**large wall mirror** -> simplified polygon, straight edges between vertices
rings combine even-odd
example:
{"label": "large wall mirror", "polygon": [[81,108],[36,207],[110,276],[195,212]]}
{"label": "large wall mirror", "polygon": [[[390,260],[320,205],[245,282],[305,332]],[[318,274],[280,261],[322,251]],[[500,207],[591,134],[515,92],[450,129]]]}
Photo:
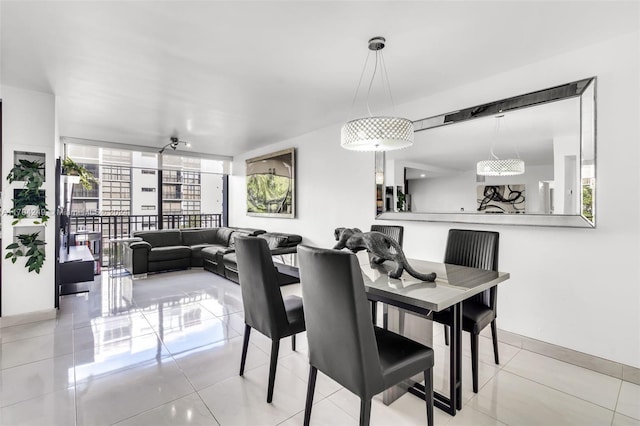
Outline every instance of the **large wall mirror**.
{"label": "large wall mirror", "polygon": [[[595,227],[595,77],[559,86],[421,120],[415,122],[415,141],[412,147],[402,150],[376,153],[375,174],[377,219],[548,226]],[[524,170],[492,169],[478,169],[478,161],[513,159]]]}

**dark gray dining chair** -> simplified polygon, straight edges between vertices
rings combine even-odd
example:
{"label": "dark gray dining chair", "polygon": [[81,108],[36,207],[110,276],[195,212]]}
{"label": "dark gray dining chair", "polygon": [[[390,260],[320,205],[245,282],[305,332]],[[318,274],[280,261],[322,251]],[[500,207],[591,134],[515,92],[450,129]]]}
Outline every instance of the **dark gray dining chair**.
{"label": "dark gray dining chair", "polygon": [[[498,271],[499,237],[499,232],[452,229],[449,232],[445,252],[444,263],[495,271]],[[497,285],[464,301],[462,305],[462,329],[470,333],[471,345],[473,392],[478,393],[478,352],[479,334],[487,325],[491,324],[495,364],[499,364],[496,318],[497,318]],[[439,312],[434,312],[433,320],[445,325],[445,343],[449,345],[449,327],[453,321],[450,309]]]}
{"label": "dark gray dining chair", "polygon": [[283,298],[280,289],[277,270],[274,265],[266,240],[261,238],[244,236],[235,238],[236,255],[244,312],[245,328],[239,376],[243,376],[251,329],[253,328],[270,338],[272,342],[267,397],[267,403],[272,401],[280,339],[292,336],[292,347],[295,351],[295,334],[305,331],[305,325],[302,298],[295,296],[288,296]]}
{"label": "dark gray dining chair", "polygon": [[403,245],[403,239],[404,227],[396,225],[386,225],[372,224],[370,230],[370,231],[374,231],[383,233],[394,239],[402,248]]}
{"label": "dark gray dining chair", "polygon": [[371,410],[371,400],[373,396],[419,373],[424,374],[428,426],[433,424],[433,402],[432,369],[434,362],[434,354],[432,349],[405,337],[373,325],[370,313],[361,270],[356,256],[352,253],[335,250],[298,246],[298,254],[302,291],[305,307],[310,368],[304,421],[304,425],[309,425],[318,370],[361,398],[360,425],[369,425]]}
{"label": "dark gray dining chair", "polygon": [[[398,243],[400,247],[403,247],[403,239],[404,227],[396,225],[388,225],[372,224],[370,230],[373,231],[380,232],[387,235]],[[383,319],[383,328],[388,328],[388,305],[384,304],[382,305]],[[405,318],[404,311],[400,311],[399,318],[399,329],[401,333],[404,329],[404,322]],[[376,310],[376,304],[374,301],[372,310]],[[372,255],[369,255],[370,261]],[[375,311],[374,313],[374,321],[375,319]]]}

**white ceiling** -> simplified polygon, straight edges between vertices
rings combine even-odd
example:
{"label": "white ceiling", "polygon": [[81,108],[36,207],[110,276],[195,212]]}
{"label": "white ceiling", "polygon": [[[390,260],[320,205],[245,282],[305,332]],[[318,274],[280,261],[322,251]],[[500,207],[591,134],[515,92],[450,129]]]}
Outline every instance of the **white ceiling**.
{"label": "white ceiling", "polygon": [[60,136],[65,136],[160,147],[175,133],[192,143],[193,151],[223,155],[233,155],[353,118],[352,99],[367,53],[366,42],[371,36],[384,35],[388,42],[384,54],[396,105],[636,29],[638,24],[638,3],[558,1],[441,2],[269,1],[156,1],[0,1],[1,84],[54,93],[58,102]]}

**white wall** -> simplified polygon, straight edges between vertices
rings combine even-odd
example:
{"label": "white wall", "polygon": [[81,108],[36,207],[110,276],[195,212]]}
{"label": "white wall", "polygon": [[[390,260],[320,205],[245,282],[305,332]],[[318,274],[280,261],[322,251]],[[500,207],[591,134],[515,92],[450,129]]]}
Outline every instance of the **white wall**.
{"label": "white wall", "polygon": [[[640,240],[639,141],[639,36],[638,32],[541,61],[398,107],[398,112],[413,120],[541,89],[592,76],[598,76],[597,99],[598,136],[597,145],[597,229],[470,225],[439,223],[397,222],[405,227],[405,250],[409,257],[442,260],[448,229],[454,227],[496,230],[501,233],[500,270],[511,272],[511,279],[499,288],[499,327],[526,336],[640,368]],[[339,147],[340,123],[235,158],[230,183],[230,225],[252,227],[302,234],[306,244],[328,247],[333,245],[333,228],[340,226],[367,228],[374,222],[374,158],[372,153],[353,153]],[[248,217],[245,213],[244,159],[288,147],[297,147],[297,218],[292,220]]]}
{"label": "white wall", "polygon": [[412,198],[412,211],[419,212],[465,212],[476,213],[478,205],[477,189],[479,186],[494,185],[525,184],[526,213],[540,213],[542,209],[542,203],[538,189],[540,181],[553,180],[553,166],[535,166],[527,165],[525,174],[517,176],[503,177],[486,177],[485,182],[476,182],[476,170],[471,170],[448,176],[436,178],[412,179],[409,184],[409,192]]}
{"label": "white wall", "polygon": [[[2,151],[2,209],[4,213],[12,208],[12,194],[14,188],[22,188],[24,184],[16,182],[9,184],[5,178],[13,166],[15,151],[46,153],[46,181],[42,187],[46,192],[46,201],[52,213],[55,207],[55,154],[56,148],[55,99],[53,95],[25,90],[2,85],[2,103],[3,113],[2,138],[3,142]],[[21,258],[14,264],[4,258],[6,251],[4,247],[14,241],[14,227],[10,225],[14,218],[7,214],[2,214],[2,315],[7,316],[50,309],[54,309],[54,265],[55,235],[54,214],[50,214],[50,219],[44,230],[46,259],[40,274],[33,272],[29,273],[25,267],[26,257]],[[15,234],[37,232],[36,227],[19,228]],[[19,225],[28,225],[33,220],[23,219]]]}

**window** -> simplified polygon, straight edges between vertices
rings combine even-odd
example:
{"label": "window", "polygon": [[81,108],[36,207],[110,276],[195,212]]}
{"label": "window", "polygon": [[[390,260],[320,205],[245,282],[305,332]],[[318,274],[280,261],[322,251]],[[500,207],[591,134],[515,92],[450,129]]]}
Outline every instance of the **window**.
{"label": "window", "polygon": [[197,201],[184,201],[183,204],[183,213],[188,214],[197,214],[201,213],[201,204],[199,200]]}
{"label": "window", "polygon": [[101,215],[130,215],[130,200],[104,199],[102,204]]}
{"label": "window", "polygon": [[163,196],[162,196],[164,200],[178,200],[182,198],[182,195],[180,189],[181,185],[171,184],[163,184],[163,188],[162,192]]}
{"label": "window", "polygon": [[165,215],[168,214],[181,214],[182,212],[182,203],[179,201],[172,201],[166,202],[167,201],[163,202],[163,212]]}
{"label": "window", "polygon": [[102,180],[115,181],[124,181],[131,182],[131,170],[129,167],[111,166],[101,166],[102,176],[101,175]]}
{"label": "window", "polygon": [[182,190],[183,199],[192,200],[200,200],[201,191],[199,185],[183,185]]}
{"label": "window", "polygon": [[195,172],[183,171],[182,174],[182,182],[188,184],[200,184],[200,174],[199,172]]}
{"label": "window", "polygon": [[179,171],[173,170],[164,170],[163,173],[163,182],[175,183],[179,183],[180,181]]}
{"label": "window", "polygon": [[130,187],[130,182],[104,181],[102,187],[102,195],[103,199],[125,199],[130,200],[131,196]]}
{"label": "window", "polygon": [[[91,190],[86,190],[80,185],[75,185],[73,189],[74,210],[79,214],[112,215],[126,215],[133,211],[139,212],[145,221],[157,214],[162,209],[164,214],[175,215],[192,215],[204,213],[222,213],[223,199],[226,195],[221,184],[224,174],[229,171],[230,161],[199,158],[174,154],[180,153],[166,152],[163,156],[162,183],[157,185],[158,168],[158,152],[146,152],[129,150],[107,144],[103,146],[85,146],[66,142],[65,146],[70,156],[90,170],[98,180]],[[162,195],[163,204],[159,206],[156,201],[157,195]],[[117,235],[123,234],[118,230]]]}

